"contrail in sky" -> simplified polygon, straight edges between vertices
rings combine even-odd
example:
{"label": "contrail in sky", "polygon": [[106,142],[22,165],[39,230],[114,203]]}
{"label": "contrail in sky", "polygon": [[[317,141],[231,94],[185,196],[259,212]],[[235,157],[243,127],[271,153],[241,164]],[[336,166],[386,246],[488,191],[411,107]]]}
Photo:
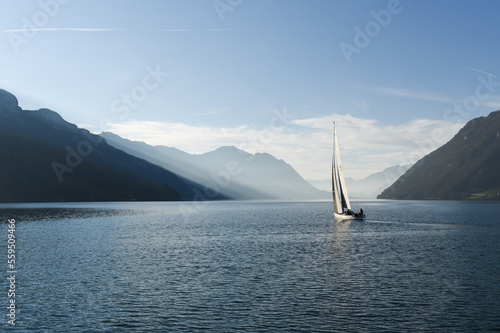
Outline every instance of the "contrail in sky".
{"label": "contrail in sky", "polygon": [[463,65],[465,68],[475,71],[479,73],[485,74],[493,77],[496,77],[496,75],[483,71],[467,66]]}
{"label": "contrail in sky", "polygon": [[[418,49],[399,44],[400,43],[391,42],[391,43],[403,48],[417,52],[421,53],[428,56],[433,57],[442,61],[444,61],[449,62],[450,60],[440,57],[425,51]],[[455,63],[456,64],[467,69],[478,72],[479,73],[494,77],[496,77],[496,75],[468,66],[462,64],[458,62],[454,61]]]}
{"label": "contrail in sky", "polygon": [[188,29],[136,29],[114,28],[36,28],[32,29],[0,29],[0,32],[7,33],[21,32],[44,31],[51,31],[55,32],[62,31],[90,32],[109,32],[132,31],[155,32],[185,32],[208,31],[230,31],[227,29],[204,29],[200,30]]}

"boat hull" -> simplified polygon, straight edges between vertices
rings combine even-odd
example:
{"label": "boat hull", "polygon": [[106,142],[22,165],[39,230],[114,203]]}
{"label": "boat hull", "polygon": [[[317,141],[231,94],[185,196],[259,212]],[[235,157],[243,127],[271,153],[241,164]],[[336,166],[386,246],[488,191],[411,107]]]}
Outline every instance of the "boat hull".
{"label": "boat hull", "polygon": [[366,219],[366,215],[365,214],[359,215],[352,215],[342,214],[336,213],[334,212],[335,219],[344,220],[364,220]]}

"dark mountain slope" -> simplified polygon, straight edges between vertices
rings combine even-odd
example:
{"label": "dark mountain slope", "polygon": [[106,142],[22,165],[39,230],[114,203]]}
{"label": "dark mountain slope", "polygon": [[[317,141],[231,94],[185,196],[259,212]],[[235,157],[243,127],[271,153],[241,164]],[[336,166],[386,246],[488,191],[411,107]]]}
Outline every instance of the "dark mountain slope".
{"label": "dark mountain slope", "polygon": [[109,145],[100,137],[65,121],[56,113],[50,110],[26,111],[19,109],[15,96],[0,89],[0,202],[113,201],[139,200],[143,201],[172,200],[189,200],[193,198],[193,187],[198,185],[180,178],[169,171],[119,150]]}
{"label": "dark mountain slope", "polygon": [[448,200],[481,199],[500,200],[500,111],[496,111],[485,117],[481,117],[471,120],[460,130],[456,136],[445,145],[421,159],[391,186],[385,190],[377,197],[383,199],[439,199]]}

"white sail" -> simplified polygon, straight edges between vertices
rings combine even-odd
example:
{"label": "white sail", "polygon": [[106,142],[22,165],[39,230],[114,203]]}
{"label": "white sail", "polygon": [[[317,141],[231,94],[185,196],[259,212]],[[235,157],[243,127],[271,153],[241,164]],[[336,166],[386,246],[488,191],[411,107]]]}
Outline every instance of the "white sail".
{"label": "white sail", "polygon": [[[339,189],[337,172],[336,161],[336,157],[335,142],[336,144],[335,133],[334,135],[333,149],[332,164],[332,189],[334,205],[334,212],[337,213],[341,214],[343,211],[341,203],[340,204]],[[335,132],[335,122],[334,124],[334,134]]]}
{"label": "white sail", "polygon": [[332,168],[332,182],[334,202],[334,212],[340,214],[344,213],[344,209],[349,210],[351,209],[351,207],[347,191],[340,154],[336,131],[334,122],[334,150]]}

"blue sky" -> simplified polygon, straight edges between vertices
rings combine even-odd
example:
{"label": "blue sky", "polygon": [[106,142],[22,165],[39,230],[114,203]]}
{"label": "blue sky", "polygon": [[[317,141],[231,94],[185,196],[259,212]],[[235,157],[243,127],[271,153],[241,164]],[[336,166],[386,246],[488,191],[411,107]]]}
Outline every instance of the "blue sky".
{"label": "blue sky", "polygon": [[393,165],[410,163],[448,141],[465,122],[500,108],[500,42],[500,31],[497,27],[500,1],[473,2],[406,0],[397,1],[271,0],[66,0],[14,1],[0,0],[0,87],[15,94],[24,110],[47,107],[56,111],[69,121],[96,132],[110,130],[127,138],[179,148],[191,153],[202,153],[224,145],[233,145],[251,152],[268,152],[292,165],[307,179],[328,179],[331,157],[331,122],[336,120],[346,174],[358,179]]}

